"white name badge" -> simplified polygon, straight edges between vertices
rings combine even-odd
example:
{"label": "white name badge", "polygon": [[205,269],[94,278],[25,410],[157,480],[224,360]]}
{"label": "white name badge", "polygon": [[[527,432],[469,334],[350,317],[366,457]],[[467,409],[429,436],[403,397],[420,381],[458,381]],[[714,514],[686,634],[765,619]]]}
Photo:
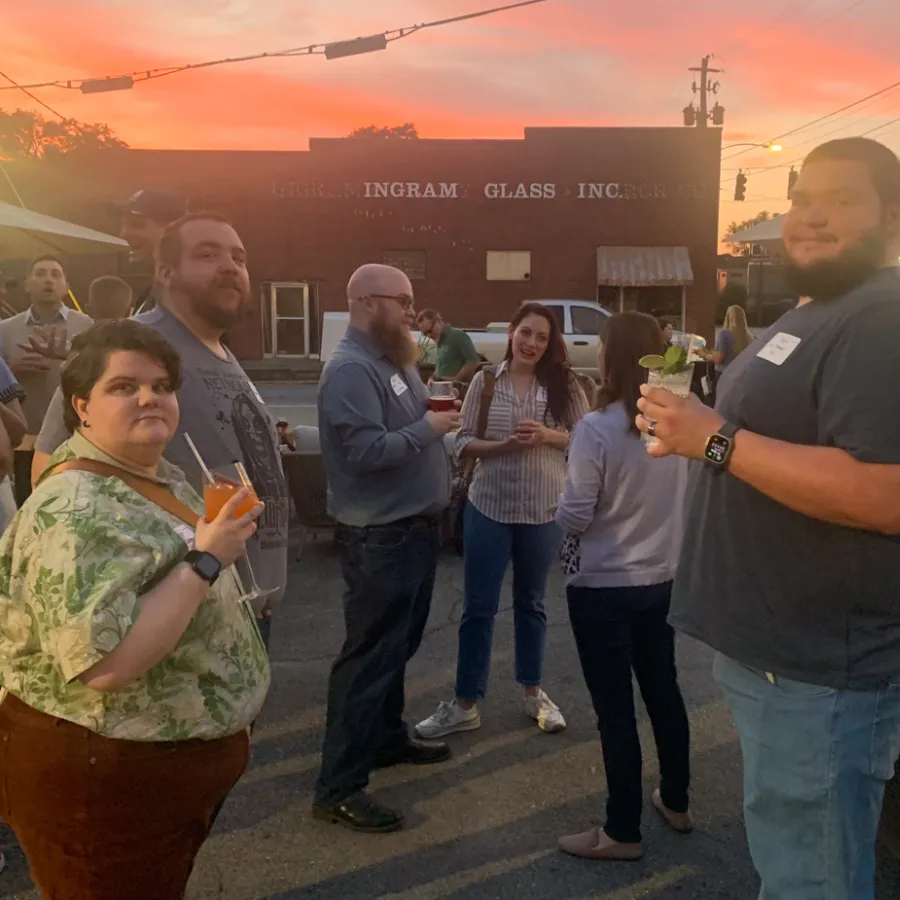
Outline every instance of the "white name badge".
{"label": "white name badge", "polygon": [[174,530],[177,535],[185,541],[189,549],[193,547],[195,536],[195,530],[186,524],[183,523],[175,526]]}
{"label": "white name badge", "polygon": [[396,396],[400,397],[409,389],[403,378],[398,374],[396,374],[391,377],[390,384]]}
{"label": "white name badge", "polygon": [[776,334],[758,353],[757,356],[780,366],[794,351],[801,342],[800,338],[790,334],[781,332]]}
{"label": "white name badge", "polygon": [[265,402],[262,397],[253,381],[248,379],[249,386],[254,396],[261,406],[265,406]]}

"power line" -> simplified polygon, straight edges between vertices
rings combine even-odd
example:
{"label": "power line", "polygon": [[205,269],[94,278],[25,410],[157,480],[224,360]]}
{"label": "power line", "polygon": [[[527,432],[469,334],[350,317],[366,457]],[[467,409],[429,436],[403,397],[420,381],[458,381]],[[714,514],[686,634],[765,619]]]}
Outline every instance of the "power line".
{"label": "power line", "polygon": [[[97,88],[104,82],[122,81],[122,87],[131,87],[134,82],[145,81],[192,70],[266,59],[314,55],[339,56],[384,49],[387,43],[411,36],[421,30],[443,26],[542,3],[548,0],[520,0],[518,2],[435,21],[427,22],[350,40],[308,45],[301,47],[167,67],[154,68],[92,78],[74,79],[62,79],[14,86],[22,90],[55,87],[85,91],[85,86]],[[15,89],[7,86],[0,86],[0,91]],[[359,49],[349,49],[356,44]]]}
{"label": "power line", "polygon": [[[900,86],[900,80],[877,91],[827,114],[772,138],[768,141],[762,143],[774,143],[786,137],[790,136],[834,117],[867,101],[882,95]],[[724,157],[723,162],[749,152],[749,148]]]}
{"label": "power line", "polygon": [[20,90],[35,102],[46,109],[61,120],[65,121],[67,117],[64,116],[48,104],[41,100],[27,89],[16,82],[2,71],[0,71],[0,77],[9,82],[12,88],[4,88],[0,87],[0,90],[15,89]]}

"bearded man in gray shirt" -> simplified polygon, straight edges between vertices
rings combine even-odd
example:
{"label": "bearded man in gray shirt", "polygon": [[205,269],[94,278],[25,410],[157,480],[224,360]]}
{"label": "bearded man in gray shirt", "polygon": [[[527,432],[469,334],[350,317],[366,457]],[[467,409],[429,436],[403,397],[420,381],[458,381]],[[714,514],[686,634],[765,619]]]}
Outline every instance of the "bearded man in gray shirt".
{"label": "bearded man in gray shirt", "polygon": [[645,385],[638,426],[657,435],[651,455],[675,453],[695,460],[689,486],[683,548],[672,600],[671,623],[717,650],[714,673],[732,709],[744,757],[745,820],[751,853],[762,880],[761,900],[870,900],[874,897],[875,841],[884,792],[900,752],[900,422],[896,410],[900,371],[900,162],[887,147],[860,137],[827,142],[806,157],[783,228],[790,284],[804,299],[730,364],[720,383],[716,410]]}
{"label": "bearded man in gray shirt", "polygon": [[405,667],[421,644],[434,587],[439,539],[438,518],[450,499],[450,465],[443,437],[459,426],[459,412],[429,412],[428,393],[415,366],[417,351],[407,324],[407,313],[413,304],[412,286],[404,273],[390,266],[366,265],[353,274],[348,286],[350,325],[322,374],[318,402],[321,446],[328,484],[329,511],[338,522],[336,536],[346,588],[344,599],[346,640],[330,674],[326,732],[313,809],[313,816],[361,832],[391,832],[403,826],[403,816],[371,799],[365,792],[371,770],[403,763],[424,765],[450,758],[447,745],[413,741],[403,720]]}

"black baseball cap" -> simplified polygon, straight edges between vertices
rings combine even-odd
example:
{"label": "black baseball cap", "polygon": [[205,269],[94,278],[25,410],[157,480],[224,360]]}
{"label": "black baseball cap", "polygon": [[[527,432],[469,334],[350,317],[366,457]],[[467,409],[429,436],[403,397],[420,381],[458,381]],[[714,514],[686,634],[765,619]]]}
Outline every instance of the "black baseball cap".
{"label": "black baseball cap", "polygon": [[186,213],[187,209],[184,199],[176,192],[168,189],[158,188],[147,188],[136,191],[125,203],[118,206],[123,215],[140,215],[159,223],[170,223],[180,218]]}

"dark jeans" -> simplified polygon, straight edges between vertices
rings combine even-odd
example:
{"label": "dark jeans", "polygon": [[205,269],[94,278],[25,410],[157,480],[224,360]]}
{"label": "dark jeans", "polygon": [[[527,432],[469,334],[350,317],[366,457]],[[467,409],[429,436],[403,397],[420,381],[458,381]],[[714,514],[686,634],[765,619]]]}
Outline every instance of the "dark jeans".
{"label": "dark jeans", "polygon": [[315,790],[315,803],[331,807],[365,788],[377,754],[404,746],[409,740],[407,727],[403,720],[405,667],[420,645],[428,618],[434,586],[439,538],[437,521],[420,517],[388,525],[366,528],[337,527],[336,536],[346,588],[344,603],[346,640],[330,674],[326,728],[321,771]]}
{"label": "dark jeans", "polygon": [[485,698],[489,673],[494,623],[498,610],[504,577],[511,560],[513,568],[513,604],[515,637],[516,679],[522,686],[535,687],[541,684],[546,635],[546,618],[544,596],[550,568],[557,555],[562,538],[560,530],[554,522],[537,525],[499,523],[482,514],[470,503],[466,503],[463,532],[465,581],[464,609],[459,628],[459,646],[455,692],[458,699],[475,702]]}
{"label": "dark jeans", "polygon": [[569,587],[567,593],[570,617],[583,672],[598,720],[608,787],[605,832],[614,840],[628,844],[641,841],[642,785],[642,756],[637,727],[632,684],[633,670],[653,728],[661,778],[660,787],[663,804],[674,812],[687,812],[690,774],[688,717],[678,683],[675,663],[674,632],[667,621],[672,586],[671,582],[651,586],[595,589]]}
{"label": "dark jeans", "polygon": [[31,481],[31,470],[34,455],[34,451],[22,451],[16,450],[14,454],[13,468],[14,494],[17,508],[21,508],[30,496],[32,492]]}

